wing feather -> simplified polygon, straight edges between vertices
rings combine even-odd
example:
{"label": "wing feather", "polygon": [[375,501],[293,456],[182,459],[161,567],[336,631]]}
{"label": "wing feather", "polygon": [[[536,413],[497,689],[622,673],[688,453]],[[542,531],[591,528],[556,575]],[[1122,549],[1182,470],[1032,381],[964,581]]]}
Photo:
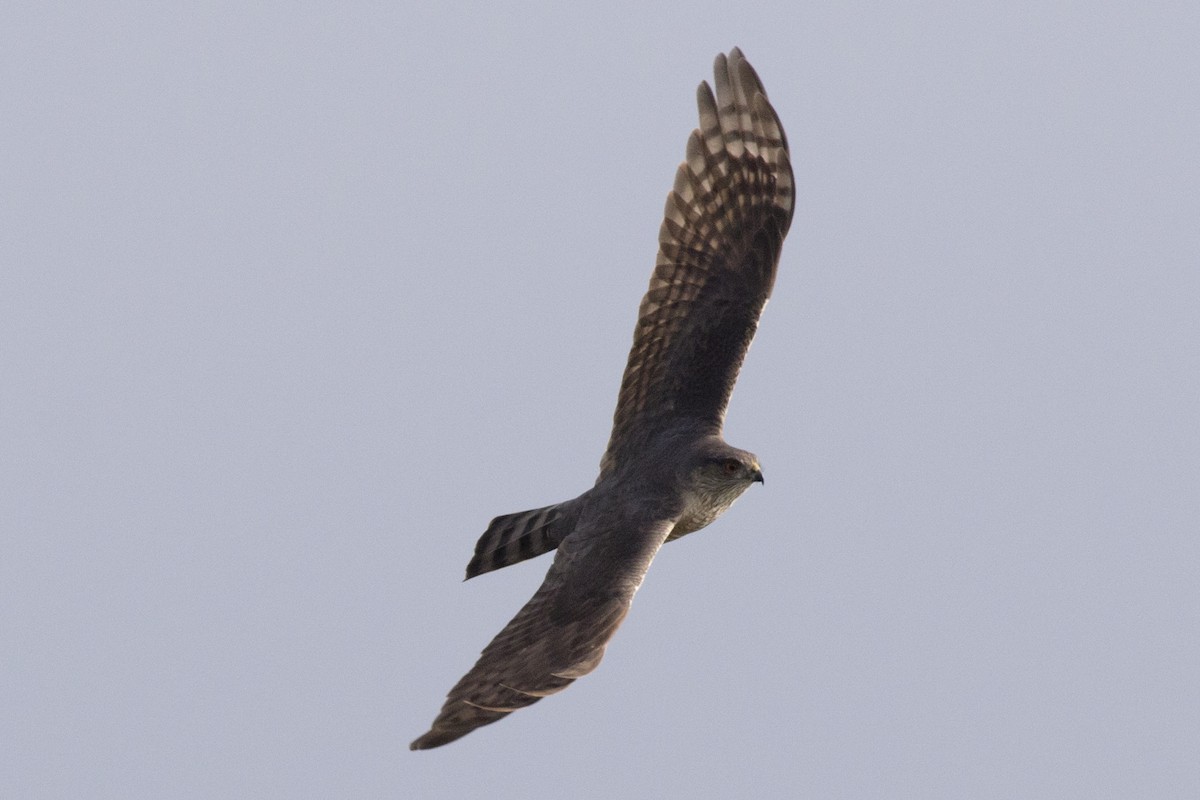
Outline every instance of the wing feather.
{"label": "wing feather", "polygon": [[736,47],[728,56],[718,55],[714,67],[715,96],[706,82],[696,90],[700,127],[689,136],[685,155],[666,203],[655,269],[640,308],[634,339],[621,387],[610,442],[601,464],[602,474],[644,447],[653,436],[681,424],[719,434],[730,394],[774,281],[781,246],[791,222],[794,205],[794,184],[784,131],[753,68]]}
{"label": "wing feather", "polygon": [[607,515],[591,525],[582,526],[564,540],[539,590],[482,652],[474,667],[453,687],[430,730],[409,745],[414,751],[444,745],[562,689],[597,667],[611,638],[624,618],[650,563],[675,523],[674,518],[646,522]]}

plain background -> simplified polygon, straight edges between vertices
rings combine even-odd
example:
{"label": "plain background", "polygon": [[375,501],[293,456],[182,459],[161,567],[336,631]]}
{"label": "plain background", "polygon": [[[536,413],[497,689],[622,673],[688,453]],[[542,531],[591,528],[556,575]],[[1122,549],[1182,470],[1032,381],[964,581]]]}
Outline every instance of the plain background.
{"label": "plain background", "polygon": [[[1195,3],[803,3],[417,4],[401,3],[4,4],[0,53],[0,368],[0,621],[0,795],[7,797],[445,797],[1194,798],[1200,795],[1200,174],[1200,14]],[[738,44],[760,72],[791,139],[799,200],[775,290],[731,405],[726,438],[760,455],[767,477],[713,527],[663,549],[601,668],[565,692],[436,752],[409,753],[452,685],[542,579],[546,558],[461,583],[475,541],[491,516],[571,498],[594,481],[640,299],[650,274],[663,201],[695,120],[694,91],[717,53]]]}

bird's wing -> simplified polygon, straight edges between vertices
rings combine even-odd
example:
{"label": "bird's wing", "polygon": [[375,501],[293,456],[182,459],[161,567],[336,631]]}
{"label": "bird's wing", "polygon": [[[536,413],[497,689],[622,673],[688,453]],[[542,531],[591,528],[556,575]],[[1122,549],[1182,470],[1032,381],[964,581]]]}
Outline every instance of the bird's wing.
{"label": "bird's wing", "polygon": [[791,223],[794,201],[794,187],[785,134],[757,75],[736,47],[728,57],[719,54],[714,65],[716,98],[706,82],[697,89],[700,125],[688,140],[685,162],[678,168],[674,187],[667,200],[656,266],[640,308],[632,347],[620,389],[611,438],[600,468],[605,471],[645,445],[649,437],[676,421],[715,433],[720,432],[728,399],[774,281],[781,245]]}
{"label": "bird's wing", "polygon": [[600,662],[606,646],[625,616],[652,559],[674,525],[675,519],[641,519],[609,513],[583,523],[563,541],[540,589],[484,650],[473,668],[454,686],[430,730],[409,745],[415,750],[442,746],[564,688],[577,678],[592,671]]}

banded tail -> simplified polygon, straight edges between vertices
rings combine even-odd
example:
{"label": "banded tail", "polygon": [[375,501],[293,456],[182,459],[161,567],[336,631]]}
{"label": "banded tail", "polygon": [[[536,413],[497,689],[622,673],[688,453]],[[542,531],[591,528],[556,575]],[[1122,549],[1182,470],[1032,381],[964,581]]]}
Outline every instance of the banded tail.
{"label": "banded tail", "polygon": [[572,531],[579,516],[580,508],[579,497],[559,504],[496,517],[491,522],[477,543],[474,555],[466,569],[466,579],[522,561],[556,549],[564,537]]}

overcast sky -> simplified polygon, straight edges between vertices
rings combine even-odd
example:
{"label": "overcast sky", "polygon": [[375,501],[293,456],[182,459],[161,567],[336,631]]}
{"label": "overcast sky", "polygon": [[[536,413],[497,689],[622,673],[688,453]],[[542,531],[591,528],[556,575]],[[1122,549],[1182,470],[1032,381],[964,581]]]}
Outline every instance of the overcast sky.
{"label": "overcast sky", "polygon": [[[420,4],[6,4],[0,12],[0,733],[2,797],[829,798],[1197,798],[1200,790],[1200,11],[1194,3],[796,3]],[[693,92],[717,54],[739,44],[756,67],[789,134],[799,193],[774,292],[730,407],[726,439],[759,455],[766,475],[719,523],[662,550],[601,668],[566,691],[436,752],[408,752],[462,672],[540,583],[548,557],[461,583],[474,543],[492,516],[569,499],[593,484],[666,198],[696,116]]]}

